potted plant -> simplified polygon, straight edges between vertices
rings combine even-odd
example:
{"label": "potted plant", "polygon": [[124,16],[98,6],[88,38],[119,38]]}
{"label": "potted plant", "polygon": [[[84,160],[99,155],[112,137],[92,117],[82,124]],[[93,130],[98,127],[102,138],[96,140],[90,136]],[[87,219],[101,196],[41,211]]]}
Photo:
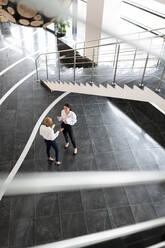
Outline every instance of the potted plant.
{"label": "potted plant", "polygon": [[55,20],[57,21],[54,22],[55,34],[58,38],[61,37],[65,36],[66,34],[66,27],[69,27],[70,26],[68,21],[61,21],[63,20],[59,21]]}

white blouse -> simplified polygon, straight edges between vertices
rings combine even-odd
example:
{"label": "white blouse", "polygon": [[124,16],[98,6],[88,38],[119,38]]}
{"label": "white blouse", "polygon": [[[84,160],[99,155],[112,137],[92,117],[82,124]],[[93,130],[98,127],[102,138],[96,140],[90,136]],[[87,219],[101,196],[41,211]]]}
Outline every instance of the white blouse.
{"label": "white blouse", "polygon": [[54,140],[58,137],[59,133],[59,132],[58,130],[55,134],[54,131],[51,127],[44,126],[46,125],[41,125],[40,128],[40,134],[45,140],[49,140],[53,141]]}
{"label": "white blouse", "polygon": [[77,121],[77,117],[75,113],[72,111],[70,111],[70,112],[67,116],[64,110],[61,111],[61,116],[59,120],[60,121],[66,121],[66,123],[70,125],[74,125]]}

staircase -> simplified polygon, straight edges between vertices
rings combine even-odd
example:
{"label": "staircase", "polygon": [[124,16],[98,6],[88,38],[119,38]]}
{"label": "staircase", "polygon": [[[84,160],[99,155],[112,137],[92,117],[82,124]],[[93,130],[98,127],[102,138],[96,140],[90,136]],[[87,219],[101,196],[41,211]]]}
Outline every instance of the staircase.
{"label": "staircase", "polygon": [[81,56],[79,52],[75,51],[77,52],[74,54],[74,50],[69,46],[62,41],[58,39],[57,38],[57,42],[58,50],[62,52],[60,52],[61,60],[60,58],[60,63],[64,65],[68,68],[73,68],[74,64],[74,56],[76,56],[77,65],[75,65],[79,68],[91,68],[92,66],[92,61],[84,56]]}
{"label": "staircase", "polygon": [[147,102],[149,102],[155,105],[159,108],[163,110],[165,113],[165,101],[163,98],[147,87],[139,88],[138,86],[134,85],[133,87],[129,87],[129,86],[125,84],[123,88],[116,84],[115,87],[109,84],[101,84],[97,85],[93,82],[87,83],[77,83],[61,81],[50,81],[45,80],[41,81],[42,85],[47,87],[51,92],[56,91],[68,92],[85,94],[101,96],[117,98],[133,100]]}
{"label": "staircase", "polygon": [[[114,42],[114,37],[110,38],[110,40],[96,41],[102,45],[90,46],[90,43],[76,44],[75,49],[60,50],[56,52],[41,54],[36,58],[36,63],[37,79],[52,92],[55,91],[63,91],[109,97],[119,98],[139,101],[150,102],[156,107],[164,113],[165,113],[165,86],[164,82],[165,68],[165,63],[162,58],[165,52],[164,36],[157,36],[150,30],[149,34],[146,32],[142,32],[141,36],[146,36],[146,33],[150,37],[141,39],[141,42],[150,45],[150,51],[157,49],[159,56],[155,55],[121,41]],[[133,34],[130,39],[132,41],[136,41]],[[86,59],[88,54],[90,59]],[[155,43],[158,46],[155,48]]]}

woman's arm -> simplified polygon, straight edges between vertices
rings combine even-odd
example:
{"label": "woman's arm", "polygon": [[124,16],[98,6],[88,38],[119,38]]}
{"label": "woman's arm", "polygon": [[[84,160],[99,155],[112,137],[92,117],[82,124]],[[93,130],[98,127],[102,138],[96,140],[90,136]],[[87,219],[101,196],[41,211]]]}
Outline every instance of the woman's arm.
{"label": "woman's arm", "polygon": [[66,124],[73,125],[77,122],[77,117],[75,113],[73,111],[71,115],[69,118],[67,118],[66,122],[68,123]]}

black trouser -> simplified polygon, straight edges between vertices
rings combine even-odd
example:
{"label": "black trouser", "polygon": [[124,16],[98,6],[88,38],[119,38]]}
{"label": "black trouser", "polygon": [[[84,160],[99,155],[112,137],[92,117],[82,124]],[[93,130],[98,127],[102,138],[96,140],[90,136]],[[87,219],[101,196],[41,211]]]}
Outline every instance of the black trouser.
{"label": "black trouser", "polygon": [[68,133],[71,140],[73,147],[76,148],[76,144],[75,139],[73,132],[72,126],[68,124],[66,124],[63,122],[62,121],[61,128],[64,128],[63,134],[66,142],[67,144],[69,142],[68,135]]}
{"label": "black trouser", "polygon": [[56,161],[59,161],[59,151],[58,146],[55,140],[51,141],[52,140],[45,140],[46,145],[46,149],[48,158],[50,158],[50,150],[52,146],[55,151]]}

